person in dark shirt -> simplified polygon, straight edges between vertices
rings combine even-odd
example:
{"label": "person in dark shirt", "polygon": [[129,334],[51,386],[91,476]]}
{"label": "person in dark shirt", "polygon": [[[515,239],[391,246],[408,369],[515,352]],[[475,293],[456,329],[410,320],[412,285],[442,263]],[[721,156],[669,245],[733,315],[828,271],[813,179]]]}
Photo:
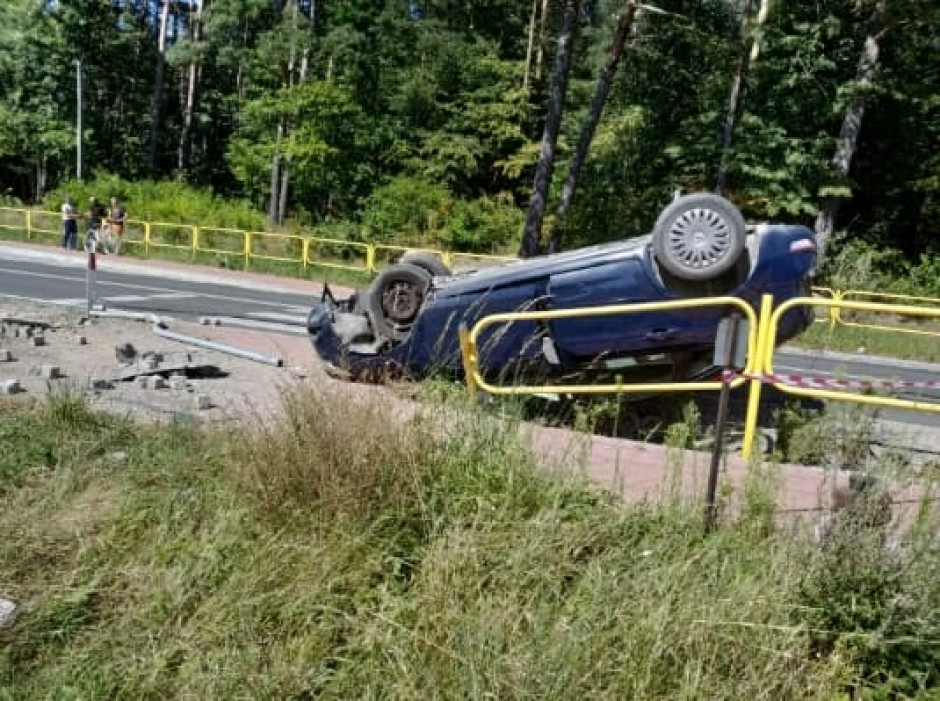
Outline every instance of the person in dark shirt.
{"label": "person in dark shirt", "polygon": [[106,213],[104,208],[98,201],[96,197],[91,197],[89,200],[89,210],[87,214],[87,222],[88,228],[95,229],[99,229]]}

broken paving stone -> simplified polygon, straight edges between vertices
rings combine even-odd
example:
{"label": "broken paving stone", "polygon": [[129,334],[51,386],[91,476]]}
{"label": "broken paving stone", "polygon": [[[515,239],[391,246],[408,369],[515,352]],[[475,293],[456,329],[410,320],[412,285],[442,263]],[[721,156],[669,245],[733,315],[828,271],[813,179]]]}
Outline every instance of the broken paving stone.
{"label": "broken paving stone", "polygon": [[130,343],[126,343],[115,347],[115,355],[118,362],[124,364],[131,364],[136,360],[138,353],[135,347]]}
{"label": "broken paving stone", "polygon": [[150,376],[148,384],[148,388],[153,390],[166,389],[169,385],[166,379],[161,376],[157,375],[158,376]]}
{"label": "broken paving stone", "polygon": [[23,390],[18,380],[14,379],[0,381],[0,395],[11,395],[19,393]]}
{"label": "broken paving stone", "polygon": [[189,384],[186,377],[170,377],[170,388],[174,390],[184,390],[188,389]]}
{"label": "broken paving stone", "polygon": [[30,366],[28,369],[28,376],[39,377],[49,380],[54,379],[58,379],[64,377],[59,366],[53,365],[43,365],[39,366]]}
{"label": "broken paving stone", "polygon": [[0,597],[0,629],[4,628],[12,624],[17,616],[18,612],[18,609],[15,603],[5,598]]}
{"label": "broken paving stone", "polygon": [[13,356],[11,351],[7,349],[0,349],[0,362],[13,362]]}
{"label": "broken paving stone", "polygon": [[194,401],[195,407],[197,411],[204,411],[212,408],[213,404],[211,398],[207,395],[203,395],[202,394],[194,396]]}

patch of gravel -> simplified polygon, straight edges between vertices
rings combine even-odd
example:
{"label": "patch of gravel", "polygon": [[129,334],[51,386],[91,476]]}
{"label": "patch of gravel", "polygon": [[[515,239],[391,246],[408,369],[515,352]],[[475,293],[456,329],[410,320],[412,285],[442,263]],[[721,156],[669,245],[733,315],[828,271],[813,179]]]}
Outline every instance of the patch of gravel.
{"label": "patch of gravel", "polygon": [[[312,382],[325,379],[306,338],[271,339],[269,334],[243,331],[228,339],[222,329],[208,330],[193,323],[170,322],[170,328],[177,332],[286,357],[286,367],[278,368],[159,337],[153,333],[150,322],[109,318],[85,318],[82,309],[17,300],[4,300],[0,302],[0,345],[7,359],[0,366],[0,381],[17,387],[15,398],[24,399],[62,390],[85,395],[93,407],[146,420],[180,419],[207,422],[228,422],[247,415],[264,417],[277,409],[282,389],[298,381],[297,365]],[[134,358],[116,351],[129,345],[136,351]],[[36,345],[36,336],[43,338],[41,345]]]}

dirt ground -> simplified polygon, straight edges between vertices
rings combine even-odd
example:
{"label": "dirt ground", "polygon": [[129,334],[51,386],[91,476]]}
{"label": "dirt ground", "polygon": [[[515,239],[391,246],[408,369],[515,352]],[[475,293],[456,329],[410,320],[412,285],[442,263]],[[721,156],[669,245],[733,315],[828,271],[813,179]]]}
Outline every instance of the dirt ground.
{"label": "dirt ground", "polygon": [[[85,318],[84,310],[56,305],[6,300],[0,303],[0,384],[13,379],[20,384],[16,396],[33,397],[57,390],[83,392],[94,407],[147,420],[171,419],[225,422],[256,412],[265,413],[278,405],[279,392],[289,384],[315,376],[327,379],[318,368],[307,340],[204,326],[172,320],[167,323],[170,331],[234,345],[284,359],[281,368],[159,337],[150,322],[115,318]],[[12,355],[12,360],[3,362],[4,349]]]}

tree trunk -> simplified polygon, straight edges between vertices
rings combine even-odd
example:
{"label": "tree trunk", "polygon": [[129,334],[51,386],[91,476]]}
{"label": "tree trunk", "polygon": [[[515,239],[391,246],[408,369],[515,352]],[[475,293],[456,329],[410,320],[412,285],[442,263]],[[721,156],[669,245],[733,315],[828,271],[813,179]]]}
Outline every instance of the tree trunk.
{"label": "tree trunk", "polygon": [[[745,85],[752,61],[756,59],[757,54],[755,50],[757,46],[751,26],[752,0],[746,0],[742,17],[741,32],[742,44],[737,67],[731,88],[728,109],[723,130],[721,155],[716,180],[716,193],[722,195],[725,189],[734,130],[739,119]],[[761,6],[758,16],[758,25],[765,19],[769,6],[769,0],[761,0]]]}
{"label": "tree trunk", "polygon": [[542,0],[541,5],[539,36],[536,53],[536,62],[534,75],[535,81],[540,81],[542,72],[544,49],[546,41],[547,23],[549,4],[549,0]]}
{"label": "tree trunk", "polygon": [[280,178],[279,172],[280,160],[280,146],[283,135],[283,122],[279,120],[277,127],[276,141],[272,160],[268,214],[269,223],[273,225],[278,224],[279,188]]}
{"label": "tree trunk", "polygon": [[153,88],[148,156],[148,169],[153,173],[156,169],[157,147],[162,117],[163,92],[166,56],[166,42],[170,11],[170,0],[163,0],[157,45],[157,60]]}
{"label": "tree trunk", "polygon": [[525,62],[524,75],[524,81],[523,85],[526,95],[528,95],[531,64],[534,45],[535,27],[537,16],[539,0],[533,0],[528,29],[527,49]]}
{"label": "tree trunk", "polygon": [[628,36],[634,21],[637,9],[637,5],[630,1],[619,19],[608,56],[598,80],[597,86],[563,187],[550,239],[550,253],[561,251],[562,239],[562,222],[569,208],[577,187],[580,171],[587,157],[591,143],[604,108]]}
{"label": "tree trunk", "polygon": [[[201,73],[198,62],[194,59],[189,66],[185,105],[183,111],[183,128],[181,132],[178,153],[178,170],[184,174],[189,168],[192,140],[192,135],[198,91],[198,85]],[[202,16],[204,0],[195,0],[196,12],[192,27],[192,39],[195,46],[201,41],[202,29]]]}
{"label": "tree trunk", "polygon": [[[290,157],[288,154],[283,160],[280,170],[280,182],[276,184],[277,192],[276,224],[281,225],[286,219],[288,199],[290,164]],[[295,81],[295,73],[298,67],[295,41],[297,26],[299,6],[298,0],[288,0],[287,7],[292,13],[292,27],[287,74],[287,87],[293,87],[297,81]],[[283,120],[281,124],[282,137],[286,138],[290,131],[290,124]],[[301,70],[305,70],[305,66],[301,66]]]}
{"label": "tree trunk", "polygon": [[519,256],[525,258],[539,254],[541,228],[547,196],[552,176],[557,139],[561,121],[573,46],[573,42],[580,3],[580,0],[566,0],[562,26],[559,36],[551,95],[542,138],[540,151]]}
{"label": "tree trunk", "polygon": [[35,202],[41,202],[44,197],[46,189],[48,168],[48,157],[44,152],[37,162],[36,167]]}
{"label": "tree trunk", "polygon": [[[836,150],[832,160],[833,165],[842,178],[848,178],[853,157],[856,150],[867,101],[867,90],[871,85],[878,64],[880,51],[879,42],[884,32],[884,4],[880,1],[875,7],[868,34],[864,43],[857,70],[857,83],[861,91],[850,102],[845,112]],[[823,199],[815,224],[815,230],[817,238],[817,268],[824,261],[827,244],[835,229],[835,223],[843,198],[835,196],[828,196]]]}
{"label": "tree trunk", "polygon": [[277,224],[282,225],[286,220],[288,199],[290,171],[290,161],[287,159],[281,169],[281,178],[278,208],[278,215]]}

